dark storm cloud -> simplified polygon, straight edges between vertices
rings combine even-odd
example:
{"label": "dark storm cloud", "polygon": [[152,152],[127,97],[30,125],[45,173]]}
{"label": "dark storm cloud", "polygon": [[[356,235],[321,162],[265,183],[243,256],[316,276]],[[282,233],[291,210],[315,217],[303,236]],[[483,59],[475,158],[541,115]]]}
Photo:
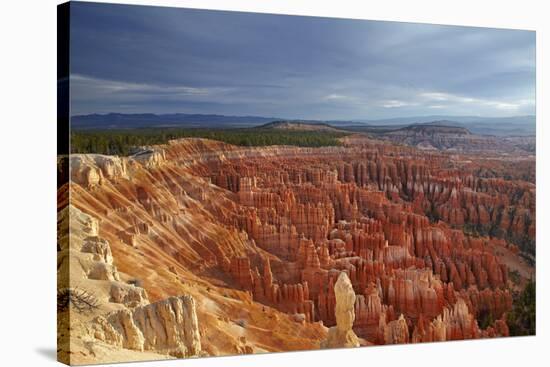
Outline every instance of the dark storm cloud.
{"label": "dark storm cloud", "polygon": [[276,116],[298,118],[334,119],[377,118],[411,115],[450,114],[501,116],[534,113],[535,83],[535,32],[398,23],[302,17],[89,3],[72,3],[71,37],[72,113],[135,112],[178,112]]}

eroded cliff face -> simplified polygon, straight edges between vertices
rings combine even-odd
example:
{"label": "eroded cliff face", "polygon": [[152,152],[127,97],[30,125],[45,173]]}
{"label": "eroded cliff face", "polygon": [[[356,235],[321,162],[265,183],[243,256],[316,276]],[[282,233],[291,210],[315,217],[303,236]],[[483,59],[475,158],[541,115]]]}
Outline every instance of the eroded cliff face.
{"label": "eroded cliff face", "polygon": [[[353,332],[370,344],[401,343],[500,336],[508,335],[504,316],[511,307],[511,289],[517,286],[508,277],[509,270],[517,270],[521,282],[532,275],[534,269],[518,257],[517,239],[535,238],[535,185],[527,181],[498,178],[512,171],[509,161],[488,156],[475,163],[470,156],[425,152],[353,136],[344,139],[344,146],[319,148],[277,147],[243,148],[203,139],[181,139],[127,158],[75,154],[71,158],[71,185],[63,190],[71,193],[71,204],[100,223],[86,246],[104,265],[82,272],[105,281],[115,281],[114,266],[122,283],[138,278],[151,304],[188,293],[195,301],[202,352],[212,355],[314,349],[327,337],[328,327],[337,326],[338,298],[334,290],[339,274],[346,273],[354,293]],[[143,307],[142,298],[116,289],[110,299]],[[124,319],[132,320],[143,336],[131,345],[150,346],[133,313]],[[179,350],[172,341],[153,350]],[[116,326],[107,316],[101,324]],[[496,178],[482,172],[489,166]],[[519,161],[517,166],[534,164],[529,161]],[[481,318],[493,321],[480,327]],[[105,250],[104,241],[110,243],[110,251]]]}
{"label": "eroded cliff face", "polygon": [[387,140],[399,144],[404,144],[416,147],[422,150],[438,150],[473,153],[500,153],[527,154],[534,151],[531,146],[534,142],[534,137],[525,137],[522,139],[508,139],[495,136],[485,135],[477,135],[472,133],[466,128],[454,126],[452,122],[448,121],[437,121],[430,124],[422,124],[412,125],[384,133],[375,134],[376,138]]}
{"label": "eroded cliff face", "polygon": [[[59,360],[69,364],[99,363],[114,362],[125,358],[131,360],[164,359],[170,356],[179,357],[188,357],[202,355],[197,317],[194,299],[189,295],[183,295],[150,304],[147,294],[144,288],[122,281],[124,275],[119,273],[115,266],[109,242],[99,235],[100,224],[97,219],[70,205],[59,212],[58,219],[59,232],[58,267],[58,352]],[[66,295],[66,302],[62,302],[59,294]],[[70,229],[68,233],[62,229]]]}
{"label": "eroded cliff face", "polygon": [[198,319],[197,321],[195,302],[192,296],[186,295],[179,297],[171,297],[158,302],[137,307],[131,310],[122,309],[104,316],[98,316],[92,323],[93,334],[97,339],[116,346],[139,351],[149,350],[177,357],[188,357],[201,355],[201,348]]}

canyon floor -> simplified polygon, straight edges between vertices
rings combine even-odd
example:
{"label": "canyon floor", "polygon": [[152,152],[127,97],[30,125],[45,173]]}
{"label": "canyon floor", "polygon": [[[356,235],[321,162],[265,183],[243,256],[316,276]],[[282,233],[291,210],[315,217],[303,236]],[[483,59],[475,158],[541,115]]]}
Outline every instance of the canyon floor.
{"label": "canyon floor", "polygon": [[514,297],[535,274],[535,159],[531,154],[512,154],[427,150],[370,138],[362,134],[351,134],[339,139],[342,145],[313,148],[290,146],[244,147],[201,138],[187,138],[147,147],[128,157],[76,153],[59,159],[59,171],[68,178],[58,189],[58,287],[70,301],[58,303],[58,356],[65,363],[78,364],[307,350],[325,347],[330,328],[336,325],[337,294],[334,289],[341,272],[345,272],[355,293],[353,330],[361,346],[499,337],[511,334],[506,315],[512,310]]}

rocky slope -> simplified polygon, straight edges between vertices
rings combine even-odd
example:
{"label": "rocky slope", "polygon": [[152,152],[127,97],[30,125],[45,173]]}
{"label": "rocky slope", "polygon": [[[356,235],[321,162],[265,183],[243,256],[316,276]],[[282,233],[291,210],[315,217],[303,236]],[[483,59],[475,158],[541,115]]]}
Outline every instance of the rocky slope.
{"label": "rocky slope", "polygon": [[[163,359],[169,356],[180,357],[201,355],[200,337],[193,296],[173,297],[160,302],[150,303],[144,288],[122,281],[123,276],[115,266],[109,242],[99,235],[99,221],[70,205],[59,211],[58,225],[60,234],[58,242],[58,357],[60,361],[70,364],[79,364],[113,362],[125,359],[136,360]],[[60,294],[66,295],[66,302],[60,302]]]}
{"label": "rocky slope", "polygon": [[[74,155],[70,157],[71,184],[60,187],[58,196],[63,199],[70,193],[71,207],[92,229],[71,243],[73,252],[58,248],[59,257],[82,263],[80,256],[92,257],[82,271],[77,265],[60,271],[79,281],[79,286],[98,294],[102,306],[81,320],[85,331],[72,331],[70,339],[81,344],[72,363],[122,360],[121,354],[102,354],[94,350],[94,344],[133,354],[131,359],[150,358],[149,352],[171,356],[218,355],[314,349],[341,334],[352,335],[345,344],[362,345],[452,340],[508,335],[505,317],[512,304],[512,291],[534,274],[534,268],[519,257],[521,241],[535,239],[535,185],[516,176],[520,172],[529,172],[534,161],[527,158],[512,162],[490,155],[474,161],[473,156],[422,151],[353,135],[342,139],[343,146],[318,148],[283,147],[243,148],[203,139],[184,139],[145,149],[132,157]],[[145,314],[173,332],[160,339],[141,322]],[[352,330],[340,324],[339,315],[351,313],[348,302],[341,303],[342,297],[353,304]],[[182,315],[183,323],[165,315],[170,309]],[[345,273],[350,287],[340,287],[337,280]],[[511,281],[509,271],[519,272],[518,283]],[[341,288],[353,289],[353,296],[342,296]]]}

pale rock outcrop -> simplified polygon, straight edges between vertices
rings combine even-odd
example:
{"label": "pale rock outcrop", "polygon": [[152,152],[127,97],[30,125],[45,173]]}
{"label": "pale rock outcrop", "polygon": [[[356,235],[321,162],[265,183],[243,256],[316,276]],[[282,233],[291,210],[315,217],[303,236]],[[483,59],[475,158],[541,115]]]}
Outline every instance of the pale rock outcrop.
{"label": "pale rock outcrop", "polygon": [[152,350],[158,353],[164,353],[179,357],[187,357],[200,355],[201,345],[195,302],[192,296],[185,295],[178,297],[171,297],[155,303],[137,307],[133,310],[125,309],[113,312],[105,317],[96,317],[93,327],[93,335],[100,340],[117,346],[139,351]]}
{"label": "pale rock outcrop", "polygon": [[109,242],[103,238],[98,236],[99,228],[99,222],[97,218],[93,217],[74,206],[70,205],[58,213],[58,227],[63,227],[66,233],[58,237],[58,281],[60,288],[65,288],[70,286],[69,277],[73,279],[88,278],[86,279],[97,280],[120,281],[120,277],[116,267],[113,263],[113,258]]}
{"label": "pale rock outcrop", "polygon": [[322,343],[321,348],[359,347],[359,340],[352,328],[355,318],[355,313],[354,309],[356,296],[349,278],[345,272],[341,272],[334,287],[336,298],[335,316],[337,325],[329,329],[327,339]]}
{"label": "pale rock outcrop", "polygon": [[[108,241],[99,236],[99,220],[87,214],[70,204],[66,209],[60,211],[58,226],[65,227],[58,249],[59,264],[58,277],[61,287],[69,287],[68,275],[71,271],[71,282],[78,282],[78,287],[89,292],[100,300],[101,308],[93,310],[94,314],[84,322],[79,314],[73,314],[66,330],[79,330],[81,326],[85,331],[67,331],[68,338],[60,338],[60,343],[72,343],[81,339],[71,337],[73,332],[83,338],[87,350],[94,354],[104,343],[121,349],[180,357],[197,356],[201,351],[201,347],[195,303],[191,296],[173,297],[151,304],[144,288],[121,282],[119,274],[113,262],[113,255]],[[60,316],[60,325],[70,318],[67,313]],[[116,310],[109,313],[103,313],[104,306],[106,310]],[[107,299],[111,304],[102,302]]]}
{"label": "pale rock outcrop", "polygon": [[116,267],[112,265],[103,262],[97,261],[92,264],[88,272],[88,279],[97,280],[119,281],[120,279]]}
{"label": "pale rock outcrop", "polygon": [[89,154],[85,155],[79,154],[71,155],[70,164],[71,180],[87,188],[91,188],[102,184],[104,180],[116,181],[122,178],[129,178],[128,174],[127,159],[115,156],[111,156],[96,154]]}
{"label": "pale rock outcrop", "polygon": [[147,294],[144,288],[138,287],[130,284],[126,284],[118,282],[114,282],[111,287],[110,292],[110,301],[116,303],[124,304],[128,307],[136,307],[142,305],[148,304],[149,302]]}
{"label": "pale rock outcrop", "polygon": [[92,253],[94,261],[101,261],[108,264],[113,264],[113,258],[111,250],[108,241],[104,239],[97,236],[90,236],[86,238],[85,237],[81,252],[86,253]]}
{"label": "pale rock outcrop", "polygon": [[92,325],[92,330],[91,335],[97,339],[122,348],[123,342],[123,335],[118,332],[109,322],[104,316],[99,316],[94,319],[94,323]]}
{"label": "pale rock outcrop", "polygon": [[144,147],[143,149],[137,152],[129,158],[136,161],[143,165],[147,168],[153,168],[160,167],[166,160],[165,150],[154,148]]}
{"label": "pale rock outcrop", "polygon": [[108,316],[108,321],[119,334],[122,335],[122,347],[135,350],[142,351],[144,350],[145,339],[143,333],[137,326],[134,320],[132,311],[127,309],[123,309],[113,313]]}

